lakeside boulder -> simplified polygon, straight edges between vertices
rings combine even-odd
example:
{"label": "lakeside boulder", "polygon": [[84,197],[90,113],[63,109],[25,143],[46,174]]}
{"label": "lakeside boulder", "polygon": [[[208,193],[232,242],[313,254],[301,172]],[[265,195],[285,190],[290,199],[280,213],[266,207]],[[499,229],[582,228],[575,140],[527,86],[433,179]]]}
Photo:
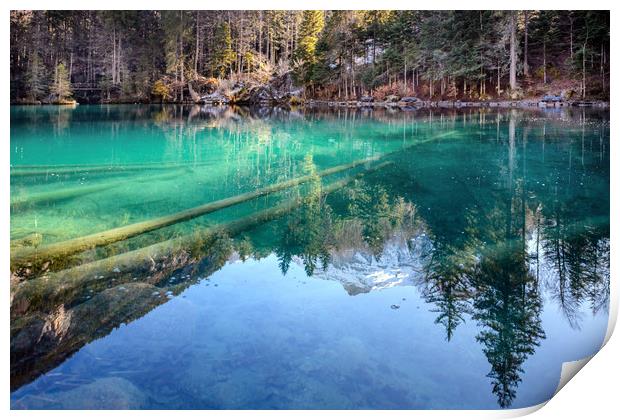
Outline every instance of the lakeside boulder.
{"label": "lakeside boulder", "polygon": [[292,72],[288,71],[280,75],[275,76],[265,84],[250,86],[243,86],[234,96],[231,102],[236,104],[259,105],[287,104],[293,100],[298,102],[303,93],[303,89],[294,86]]}

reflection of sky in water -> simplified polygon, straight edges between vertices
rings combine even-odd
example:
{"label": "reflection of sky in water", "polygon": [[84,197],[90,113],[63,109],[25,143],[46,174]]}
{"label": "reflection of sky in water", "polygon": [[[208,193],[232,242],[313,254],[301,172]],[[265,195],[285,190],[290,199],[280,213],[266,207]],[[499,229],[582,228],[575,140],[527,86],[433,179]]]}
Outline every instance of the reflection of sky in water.
{"label": "reflection of sky in water", "polygon": [[[78,407],[99,391],[72,392],[72,376],[94,381],[103,378],[123,378],[130,382],[112,382],[131,407],[181,408],[496,408],[497,404],[488,379],[489,364],[475,340],[478,329],[470,317],[458,328],[450,342],[445,341],[445,331],[436,325],[432,305],[426,304],[414,286],[392,287],[350,297],[338,282],[307,277],[302,267],[293,263],[287,275],[282,276],[275,256],[259,260],[235,261],[139,319],[84,347],[67,362],[13,395],[12,402],[16,409],[21,403],[37,405],[36,389],[49,391],[41,397]],[[571,329],[552,303],[542,313],[542,322],[547,338],[523,366],[524,372],[513,407],[534,405],[550,397],[557,386],[562,362],[584,357],[598,350],[606,329],[606,314],[584,318],[580,330]],[[101,387],[111,386],[103,381]]]}

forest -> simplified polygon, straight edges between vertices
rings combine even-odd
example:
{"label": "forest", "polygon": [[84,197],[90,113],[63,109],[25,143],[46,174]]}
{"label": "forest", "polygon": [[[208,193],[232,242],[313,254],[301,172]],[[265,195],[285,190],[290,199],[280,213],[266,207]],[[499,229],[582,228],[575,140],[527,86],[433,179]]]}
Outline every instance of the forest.
{"label": "forest", "polygon": [[318,11],[255,10],[239,11],[87,11],[10,11],[10,94],[12,103],[63,103],[75,100],[86,103],[195,102],[206,99],[224,103],[302,102],[309,99],[354,100],[369,97],[379,100],[408,96],[436,100],[477,100],[534,98],[549,94],[569,98],[608,100],[609,96],[610,61],[610,11],[390,11],[386,10]]}

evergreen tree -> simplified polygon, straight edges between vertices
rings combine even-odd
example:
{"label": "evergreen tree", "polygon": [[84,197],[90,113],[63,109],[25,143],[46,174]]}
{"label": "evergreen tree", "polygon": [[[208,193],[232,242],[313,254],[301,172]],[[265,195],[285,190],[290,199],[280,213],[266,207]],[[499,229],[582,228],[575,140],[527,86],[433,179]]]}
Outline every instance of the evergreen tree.
{"label": "evergreen tree", "polygon": [[285,71],[294,66],[298,82],[307,85],[309,93],[341,98],[354,98],[380,88],[383,95],[413,93],[422,97],[487,99],[491,97],[505,97],[509,85],[522,86],[525,94],[540,94],[541,88],[555,94],[555,80],[561,80],[582,96],[605,98],[609,96],[610,61],[609,56],[609,11],[569,11],[535,10],[527,12],[527,53],[525,14],[500,11],[260,11],[61,11],[11,11],[10,39],[11,98],[40,99],[47,89],[40,89],[47,68],[54,71],[58,63],[63,62],[75,83],[104,87],[102,97],[110,99],[147,99],[154,81],[161,79],[171,88],[171,97],[182,101],[186,78],[198,80],[203,76],[232,77],[263,82],[274,74],[274,70]]}
{"label": "evergreen tree", "polygon": [[215,76],[221,77],[226,76],[230,69],[236,58],[236,55],[232,48],[231,26],[226,22],[223,22],[218,28],[215,35],[215,49],[213,55],[213,59],[212,70]]}
{"label": "evergreen tree", "polygon": [[25,77],[27,97],[34,101],[40,100],[44,95],[46,91],[46,82],[45,69],[37,52],[32,57]]}
{"label": "evergreen tree", "polygon": [[559,16],[557,11],[547,10],[542,10],[535,14],[531,22],[531,33],[530,50],[534,47],[539,58],[537,61],[540,65],[535,71],[535,75],[546,84],[556,74],[552,62],[552,58],[555,52],[561,33],[559,29]]}
{"label": "evergreen tree", "polygon": [[322,11],[312,10],[308,10],[302,12],[302,19],[299,32],[299,39],[294,54],[294,59],[301,61],[298,70],[301,79],[307,82],[310,82],[311,69],[316,61],[316,47],[320,33],[324,26],[324,19]]}
{"label": "evergreen tree", "polygon": [[64,64],[62,62],[57,65],[53,82],[50,88],[50,92],[56,97],[58,101],[63,101],[69,99],[73,94],[70,80],[68,72]]}

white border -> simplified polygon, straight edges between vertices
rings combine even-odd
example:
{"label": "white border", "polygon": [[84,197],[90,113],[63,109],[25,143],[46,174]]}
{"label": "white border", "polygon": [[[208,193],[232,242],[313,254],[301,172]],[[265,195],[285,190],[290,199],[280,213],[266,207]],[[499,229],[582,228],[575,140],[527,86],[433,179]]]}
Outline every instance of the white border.
{"label": "white border", "polygon": [[[536,412],[531,418],[542,419],[592,416],[609,419],[611,413],[617,413],[617,377],[620,372],[616,355],[620,353],[618,339],[611,336],[616,322],[618,309],[617,276],[614,269],[617,265],[616,254],[612,250],[611,267],[612,277],[610,311],[610,319],[604,347],[594,358],[565,364],[562,371],[561,392],[548,402],[531,408],[501,411],[268,411],[185,411],[181,412],[161,411],[100,411],[96,412],[70,411],[9,411],[9,298],[8,278],[2,290],[4,306],[3,341],[3,409],[13,418],[81,419],[87,414],[89,418],[130,417],[134,419],[168,419],[172,416],[202,419],[206,416],[224,418],[250,417],[260,419],[314,418],[318,415],[324,417],[365,419],[372,418],[392,418],[396,419],[427,418],[511,418]],[[613,37],[616,33],[618,12],[611,6],[617,4],[610,1],[591,1],[558,0],[506,2],[476,0],[465,2],[439,0],[424,2],[386,0],[378,1],[361,0],[344,2],[331,0],[307,1],[264,0],[257,2],[236,0],[228,1],[224,4],[201,1],[190,1],[178,0],[173,2],[160,0],[123,2],[119,0],[95,1],[72,0],[58,1],[25,0],[5,2],[2,27],[3,55],[6,59],[9,55],[9,9],[159,9],[215,9],[280,9],[429,9],[433,10],[452,9],[510,9],[516,6],[521,10],[536,10],[543,4],[545,9],[611,9],[611,21],[612,35],[610,56],[619,57],[617,43]],[[0,260],[2,272],[9,274],[9,175],[10,153],[0,153],[1,162],[3,203],[0,207],[4,223],[0,224],[2,235]],[[3,67],[4,81],[2,85],[2,122],[4,147],[9,148],[9,72],[8,60]],[[617,116],[616,108],[612,104],[611,111],[611,158],[615,162],[613,139],[617,138],[616,120]],[[611,214],[620,214],[617,195],[611,187]],[[618,185],[618,169],[611,164],[611,186]],[[618,226],[612,216],[611,225],[611,238],[618,238]],[[613,79],[611,84],[612,102],[616,101],[618,88]],[[566,384],[569,378],[580,370],[587,363],[587,367],[579,375],[579,379]]]}

